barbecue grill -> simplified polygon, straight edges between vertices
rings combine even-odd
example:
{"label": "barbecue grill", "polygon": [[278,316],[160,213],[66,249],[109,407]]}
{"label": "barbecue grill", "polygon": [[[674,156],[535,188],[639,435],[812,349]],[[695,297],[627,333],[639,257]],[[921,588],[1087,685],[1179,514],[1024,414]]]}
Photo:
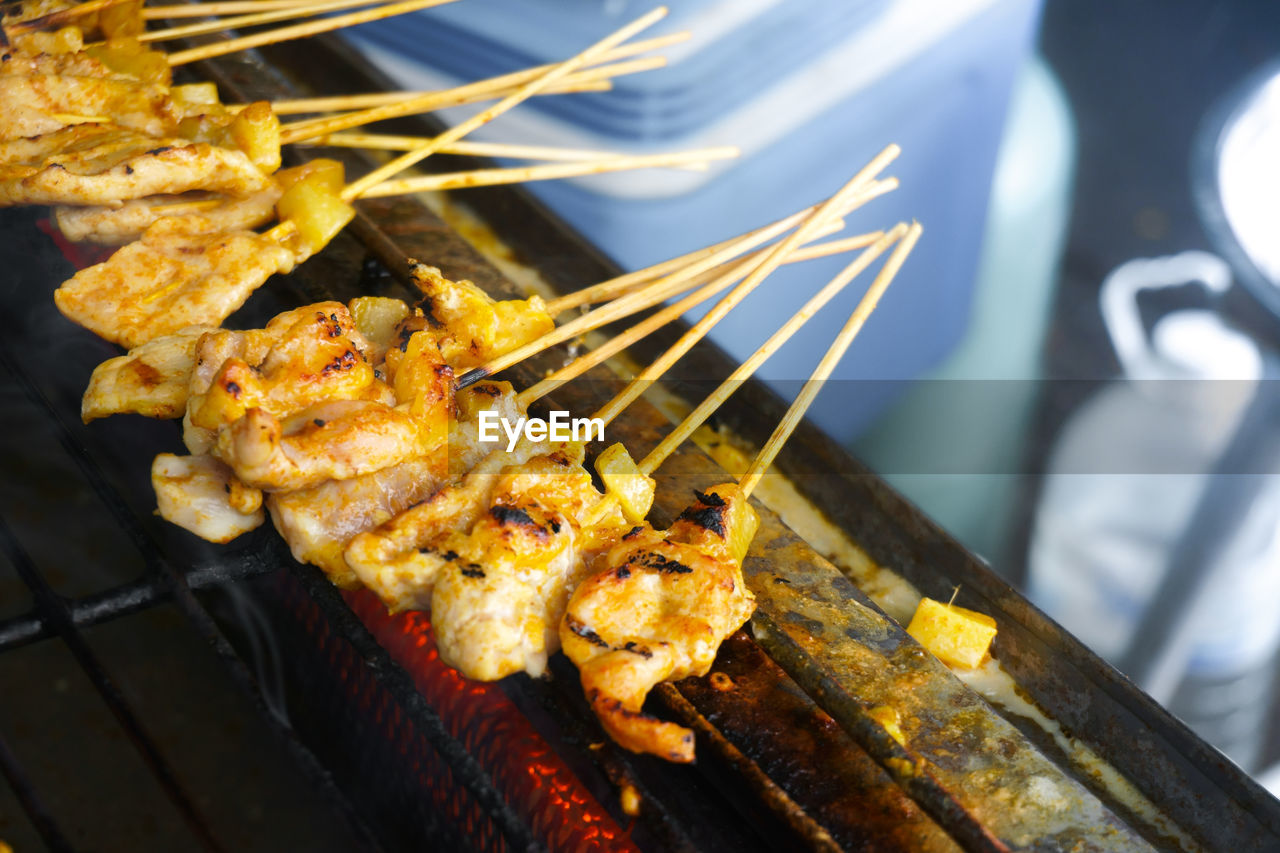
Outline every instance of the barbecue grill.
{"label": "barbecue grill", "polygon": [[[760,604],[755,618],[722,648],[715,670],[729,679],[691,679],[655,690],[655,710],[698,731],[698,763],[680,767],[620,750],[600,731],[563,656],[552,659],[550,679],[512,677],[495,684],[468,683],[438,660],[424,614],[388,615],[372,594],[339,592],[317,570],[295,564],[283,543],[265,527],[224,548],[206,544],[155,519],[147,474],[152,455],[179,443],[174,424],[121,419],[81,426],[78,401],[90,370],[114,350],[56,315],[50,292],[84,258],[42,230],[38,211],[3,211],[3,297],[9,328],[0,345],[9,465],[0,530],[0,696],[38,689],[39,669],[19,684],[9,676],[49,648],[115,719],[114,725],[64,731],[70,753],[108,728],[132,748],[130,763],[91,770],[112,785],[139,774],[157,794],[126,813],[126,823],[158,819],[206,850],[255,845],[254,827],[284,831],[313,849],[638,849],[653,850],[857,849],[888,850],[1280,848],[1280,803],[1043,615],[883,483],[810,426],[803,424],[776,464],[874,561],[897,571],[927,595],[945,597],[960,584],[960,604],[991,614],[1001,626],[994,653],[1027,697],[1097,755],[1097,764],[1083,766],[1032,720],[994,708],[926,653],[843,574],[766,510],[745,573]],[[420,258],[499,296],[515,292],[496,268],[419,200],[364,201],[352,227],[314,260],[256,293],[229,324],[251,325],[304,302],[376,294],[406,297],[406,257]],[[236,719],[261,745],[249,776],[194,770],[169,718],[207,676],[202,670],[158,699],[118,683],[124,635],[141,627],[138,643],[175,642],[203,648],[210,674],[240,697]],[[377,89],[386,82],[336,39],[322,38],[199,64],[228,101]],[[108,823],[85,825],[72,799],[0,712],[0,767],[9,785],[0,837],[38,838],[52,850],[133,846]],[[517,257],[562,291],[606,278],[615,271],[518,188],[468,190],[467,203]],[[661,470],[654,520],[668,523],[696,489],[729,479],[706,455],[686,447]],[[718,420],[748,440],[762,441],[786,406],[766,388],[751,382],[720,411]],[[723,353],[703,343],[680,364],[670,388],[693,400],[731,368]],[[614,428],[637,456],[652,447],[669,420],[642,401]],[[599,371],[556,392],[556,407],[588,412],[618,387],[610,372]],[[208,781],[262,797],[250,819],[230,794],[208,795]],[[885,731],[878,708],[897,709],[908,735],[905,749]],[[680,334],[669,328],[633,350],[645,361]],[[553,354],[522,369],[525,382],[553,363]],[[405,120],[398,132],[430,132],[427,120]],[[1106,775],[1107,764],[1129,781],[1127,789]],[[273,648],[264,650],[262,623],[269,624]],[[363,154],[339,151],[354,166]]]}

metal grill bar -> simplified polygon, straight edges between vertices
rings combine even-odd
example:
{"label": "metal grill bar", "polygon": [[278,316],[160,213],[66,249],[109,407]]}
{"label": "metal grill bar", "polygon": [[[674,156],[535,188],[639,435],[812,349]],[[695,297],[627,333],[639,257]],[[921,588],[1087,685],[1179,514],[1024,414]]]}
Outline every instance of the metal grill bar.
{"label": "metal grill bar", "polygon": [[[267,704],[252,674],[222,633],[213,619],[195,597],[182,574],[167,561],[147,535],[120,495],[105,479],[84,448],[78,443],[58,411],[24,371],[16,366],[7,346],[0,346],[0,363],[19,382],[28,398],[42,410],[54,425],[60,442],[96,494],[143,555],[160,598],[171,598],[182,612],[211,646],[232,675],[233,680],[275,736],[281,739],[290,755],[322,794],[343,818],[352,834],[365,850],[376,851],[381,849],[351,804],[339,791],[329,774],[310,751],[300,742],[286,723],[277,717]],[[246,559],[253,565],[278,567],[281,563],[269,560],[269,555],[249,555]]]}
{"label": "metal grill bar", "polygon": [[0,735],[0,771],[8,781],[16,796],[38,834],[52,853],[60,853],[73,850],[72,846],[60,830],[51,814],[22,770],[20,764],[3,737]]}
{"label": "metal grill bar", "polygon": [[7,522],[0,516],[0,546],[18,574],[31,591],[43,616],[56,631],[147,765],[201,846],[209,851],[222,849],[180,782],[112,679],[76,627],[63,600],[53,592],[14,535]]}
{"label": "metal grill bar", "polygon": [[[64,601],[74,625],[79,628],[100,624],[147,609],[170,599],[169,591],[153,579],[124,584],[98,594]],[[263,574],[276,568],[260,559],[249,558],[228,564],[215,564],[198,567],[186,573],[185,577],[188,587],[197,591]],[[36,609],[29,613],[0,622],[0,653],[56,635],[56,630]]]}
{"label": "metal grill bar", "polygon": [[[0,347],[0,362],[19,381],[28,397],[40,406],[56,427],[58,438],[97,495],[142,554],[153,575],[157,591],[164,590],[214,646],[219,655],[240,676],[267,721],[296,747],[295,752],[306,752],[308,769],[325,781],[327,792],[338,802],[359,836],[372,838],[322,767],[265,705],[248,670],[189,588],[185,578],[161,553],[117,491],[107,482],[84,448],[77,441],[56,408],[15,364],[7,347]],[[318,599],[333,598],[326,609],[339,616],[339,628],[383,682],[395,694],[436,749],[453,765],[466,788],[492,815],[515,850],[537,850],[541,848],[521,819],[510,809],[482,767],[445,729],[444,724],[416,690],[405,672],[395,665],[355,618],[330,583],[323,578],[310,578],[306,583],[310,593]],[[276,543],[244,557],[250,568],[287,566],[293,561],[278,540],[267,540]],[[71,633],[77,632],[60,599],[45,587],[49,595],[53,596]],[[52,622],[60,634],[64,627],[59,621]],[[0,519],[0,532],[9,533]],[[244,577],[258,572],[246,570]],[[37,572],[35,579],[42,584]]]}

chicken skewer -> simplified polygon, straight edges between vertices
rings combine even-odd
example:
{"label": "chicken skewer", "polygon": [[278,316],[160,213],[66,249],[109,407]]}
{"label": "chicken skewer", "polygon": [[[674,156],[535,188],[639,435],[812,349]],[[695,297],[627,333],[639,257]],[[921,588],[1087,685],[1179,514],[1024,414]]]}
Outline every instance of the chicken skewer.
{"label": "chicken skewer", "polygon": [[[667,531],[657,531],[646,523],[634,527],[599,561],[599,571],[574,590],[559,631],[565,654],[578,666],[587,698],[607,732],[624,748],[686,763],[694,759],[693,732],[644,714],[641,707],[649,691],[659,683],[708,673],[720,643],[745,623],[754,610],[754,600],[740,569],[759,522],[748,498],[893,279],[921,233],[917,223],[905,235],[739,484],[722,484],[702,492]],[[728,381],[705,400],[699,411],[711,410],[734,389]],[[641,471],[653,466],[652,458],[674,451],[675,444],[664,441],[641,465]],[[672,434],[686,436],[693,431],[685,427]]]}
{"label": "chicken skewer", "polygon": [[[60,206],[54,209],[54,220],[64,236],[73,241],[118,246],[140,239],[150,226],[163,217],[193,217],[202,225],[201,232],[210,233],[258,227],[275,218],[275,206],[286,189],[297,181],[297,176],[319,165],[316,161],[274,177],[271,185],[244,198],[226,197],[203,191],[150,196],[131,200],[119,206]],[[368,189],[361,198],[375,198],[415,193],[557,179],[656,168],[701,170],[711,161],[738,156],[737,148],[724,147],[640,156],[594,156],[585,160],[431,174],[405,179],[391,179]],[[501,151],[505,146],[476,145],[473,151]],[[467,150],[457,142],[449,148]],[[319,163],[333,163],[321,157]],[[518,151],[524,146],[510,146]]]}
{"label": "chicken skewer", "polygon": [[[200,185],[203,170],[170,163],[190,146],[196,150],[187,159],[231,158],[237,164],[245,160],[235,149],[242,149],[264,171],[271,172],[279,165],[279,146],[289,141],[314,141],[304,132],[284,141],[274,117],[262,103],[247,113],[238,110],[221,118],[213,89],[197,84],[173,89],[174,97],[185,105],[169,110],[155,106],[163,100],[162,89],[138,114],[138,119],[126,122],[153,132],[165,131],[182,115],[201,110],[214,110],[200,119],[195,140],[180,146],[158,146],[155,141],[139,136],[131,151],[119,152],[119,132],[108,127],[70,128],[61,134],[79,140],[88,136],[78,161],[92,160],[97,151],[92,138],[99,137],[112,155],[105,171],[100,168],[81,182],[87,184],[108,183],[100,192],[112,197],[109,205],[84,205],[85,197],[74,197],[74,204],[58,206],[55,219],[69,239],[117,246],[140,237],[145,228],[161,216],[196,214],[215,221],[221,228],[253,228],[270,220],[271,203],[281,194],[281,187],[240,188],[242,198],[186,188]],[[602,159],[603,153],[458,141],[440,146],[443,153],[559,159]],[[30,183],[30,175],[44,169],[65,184],[65,141],[57,134],[23,157],[22,177]],[[663,57],[597,67],[581,74],[617,75],[659,66]],[[391,137],[397,145],[377,144],[379,137],[366,134],[359,139],[368,146],[401,149],[426,144],[426,138]],[[388,110],[378,108],[347,117],[347,126],[385,117]],[[199,142],[216,143],[223,136],[236,144],[228,150],[204,151]],[[59,125],[61,120],[42,105],[31,120]],[[489,176],[485,182],[529,179],[525,173],[511,172]],[[644,162],[616,160],[603,168],[636,168]],[[394,112],[404,115],[418,108],[401,99]],[[700,168],[696,160],[688,164],[662,163],[667,167]],[[56,193],[40,196],[41,203],[61,200]],[[142,194],[159,186],[168,191],[156,196]],[[33,197],[31,187],[15,200],[24,201]],[[5,169],[0,155],[0,194]],[[176,130],[182,132],[189,121],[177,121]],[[246,168],[250,184],[260,180]],[[180,180],[175,181],[173,170],[181,169]],[[0,91],[9,82],[0,76]],[[11,120],[22,122],[20,110]],[[485,91],[485,98],[501,94]],[[218,126],[229,121],[225,132]],[[140,163],[150,167],[140,172]]]}
{"label": "chicken skewer", "polygon": [[[436,577],[430,600],[433,627],[442,659],[468,677],[489,680],[524,670],[536,676],[559,645],[559,627],[571,592],[590,572],[590,564],[625,535],[636,514],[643,517],[653,493],[651,480],[642,472],[618,463],[624,448],[617,444],[598,459],[596,464],[610,488],[622,482],[629,501],[612,501],[596,492],[586,472],[577,470],[581,449],[574,446],[506,468],[499,475],[484,510],[471,522],[455,517],[450,524],[452,529],[434,549],[444,561]],[[750,368],[757,367],[772,352],[817,309],[816,301],[792,322]],[[860,256],[860,270],[900,235],[901,229],[893,236],[885,236]],[[718,402],[703,407],[681,426],[688,428],[715,408]],[[831,298],[853,275],[825,290],[819,301]],[[652,569],[673,570],[670,564],[651,565]]]}
{"label": "chicken skewer", "polygon": [[[394,610],[433,607],[436,579],[451,570],[451,549],[439,544],[456,529],[467,529],[477,523],[495,488],[501,487],[511,465],[551,466],[577,483],[568,490],[583,511],[592,503],[606,516],[616,513],[616,505],[585,500],[583,489],[590,487],[590,476],[568,474],[580,467],[581,447],[567,446],[540,453],[536,442],[525,441],[505,452],[495,451],[479,463],[457,486],[449,487],[372,531],[353,537],[345,552],[346,561],[360,579]],[[604,428],[617,417],[647,386],[694,345],[709,329],[747,296],[804,238],[820,230],[872,173],[863,172],[822,205],[762,259],[744,261],[725,277],[746,277],[674,345],[593,417]],[[450,631],[437,625],[442,655],[472,677],[500,677],[525,665],[534,670],[545,663],[545,654],[538,653],[538,633],[518,628],[505,633],[510,643],[485,643],[480,663],[470,664],[465,656],[472,645],[468,640],[450,641]],[[548,607],[563,601],[565,574],[541,577],[549,585],[527,601],[546,601]],[[543,640],[549,637],[556,620],[534,619],[544,629]],[[470,637],[478,624],[468,616],[459,630]],[[545,544],[551,540],[543,527],[542,532],[529,534]],[[578,565],[572,560],[555,564],[561,569]],[[595,528],[605,521],[604,516],[592,520]],[[565,523],[566,532],[579,525]],[[503,649],[494,656],[487,653],[495,648]]]}
{"label": "chicken skewer", "polygon": [[[277,205],[284,221],[264,234],[242,231],[211,235],[196,232],[176,220],[161,220],[149,228],[141,240],[123,248],[105,262],[82,270],[55,292],[55,302],[64,315],[109,340],[132,347],[192,324],[218,325],[274,272],[287,272],[326,244],[355,215],[350,203],[372,187],[472,131],[658,20],[666,11],[659,8],[522,86],[519,90],[483,112],[433,138],[428,144],[409,152],[347,185],[334,197],[331,187],[318,182],[301,181]],[[148,272],[158,268],[166,272],[158,286]]]}
{"label": "chicken skewer", "polygon": [[[260,373],[271,374],[271,352],[244,356],[258,368],[244,376],[244,368],[228,371],[222,358],[230,343],[263,333],[238,333],[194,326],[99,365],[86,390],[82,412],[85,421],[127,411],[163,419],[187,415],[187,444],[197,457],[158,456],[153,474],[164,517],[211,541],[228,541],[262,522],[260,490],[244,486],[223,463],[205,455],[215,441],[205,430],[219,425],[204,410],[211,390],[235,382],[242,396]],[[433,447],[387,468],[345,480],[331,480],[307,489],[266,494],[266,503],[298,561],[316,564],[342,586],[355,581],[341,554],[351,537],[376,525],[433,493],[443,481],[459,476],[484,455],[476,439],[476,422],[482,411],[495,411],[513,420],[523,414],[531,398],[527,392],[514,398],[507,383],[479,383],[455,395],[448,447]],[[386,298],[363,298],[353,303],[351,313],[366,340],[377,343],[360,350],[369,363],[379,367],[385,351],[397,340],[408,342],[415,330],[430,329],[447,365],[464,367],[514,346],[549,324],[539,299],[495,303],[466,282],[450,283],[428,268],[418,266],[414,275],[431,315],[414,321],[404,303]],[[817,257],[866,245],[879,234],[841,240],[797,252],[797,257]],[[601,360],[594,351],[580,357],[561,374],[583,372]],[[660,325],[651,318],[624,335],[633,341]],[[291,313],[299,317],[336,314],[314,306]],[[309,363],[327,363],[333,352],[312,356]],[[320,339],[332,351],[333,341],[327,330]],[[262,350],[262,344],[249,344],[238,349]],[[305,341],[310,327],[296,326]],[[290,411],[272,410],[287,421]],[[224,410],[223,425],[233,427]],[[287,325],[280,317],[271,326]],[[338,305],[336,315],[347,316]]]}

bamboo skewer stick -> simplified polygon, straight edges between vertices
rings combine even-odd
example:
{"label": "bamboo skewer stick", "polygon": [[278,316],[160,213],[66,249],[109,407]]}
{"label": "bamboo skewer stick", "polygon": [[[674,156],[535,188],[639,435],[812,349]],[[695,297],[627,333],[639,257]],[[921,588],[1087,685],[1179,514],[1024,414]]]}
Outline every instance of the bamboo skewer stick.
{"label": "bamboo skewer stick", "polygon": [[847,203],[855,207],[874,197],[865,191],[864,184],[869,178],[868,170],[877,166],[878,158],[826,201],[795,230],[772,248],[769,253],[746,278],[726,294],[661,357],[638,375],[633,381],[596,415],[607,423],[644,391],[648,383],[655,381],[680,358],[717,323],[747,297],[781,262],[794,249],[809,239],[821,229],[827,221]]}
{"label": "bamboo skewer stick", "polygon": [[318,3],[311,0],[305,4],[297,4],[274,10],[257,12],[213,21],[190,24],[142,33],[136,37],[139,42],[149,42],[162,41],[215,32],[245,28],[292,18],[309,17],[333,11],[381,3],[385,0],[334,0]]}
{"label": "bamboo skewer stick", "polygon": [[[457,92],[491,92],[515,88],[554,68],[556,64],[545,64],[466,84],[446,90],[415,92],[384,92],[285,100],[272,103],[278,114],[290,114],[383,106],[396,103],[403,99]],[[575,78],[605,69],[605,63],[614,63],[616,68],[624,65],[623,60],[630,60],[638,55],[664,49],[687,40],[690,36],[689,32],[682,31],[619,46],[600,57],[585,70],[571,76]],[[613,71],[606,76],[616,76],[621,72]]]}
{"label": "bamboo skewer stick", "polygon": [[650,475],[686,440],[699,428],[724,401],[807,322],[893,244],[902,240],[909,230],[905,223],[899,223],[858,256],[811,298],[763,344],[744,361],[637,465],[644,475]]}
{"label": "bamboo skewer stick", "polygon": [[685,167],[738,156],[738,149],[730,147],[715,148],[644,156],[625,156],[572,163],[561,163],[522,167],[486,169],[412,177],[389,180],[364,188],[359,194],[359,198],[376,198],[410,193],[521,182],[527,182],[650,168]]}
{"label": "bamboo skewer stick", "polygon": [[[816,209],[815,205],[755,230],[637,271],[619,276],[604,282],[569,293],[547,302],[548,313],[554,316],[574,308],[589,304],[605,302],[630,293],[654,279],[673,272],[685,269],[712,255],[723,258],[720,253],[733,246],[740,246],[739,251],[728,257],[747,251],[798,224]],[[743,241],[767,233],[771,235],[749,245]],[[885,181],[885,192],[893,188]]]}
{"label": "bamboo skewer stick", "polygon": [[659,7],[601,40],[590,47],[525,84],[501,101],[439,135],[428,145],[407,153],[366,175],[344,191],[344,197],[356,198],[368,188],[380,183],[391,175],[417,163],[436,151],[443,145],[459,139],[581,67],[605,54],[610,50],[665,17],[667,13],[666,7]]}
{"label": "bamboo skewer stick", "polygon": [[315,0],[226,0],[222,2],[182,3],[145,7],[141,12],[143,20],[163,20],[184,18],[243,14],[293,8],[309,5]]}
{"label": "bamboo skewer stick", "polygon": [[297,24],[196,47],[169,54],[169,65],[173,67],[279,42],[306,37],[346,27],[383,19],[444,4],[454,0],[403,0],[400,2],[382,5],[375,8],[302,24]]}
{"label": "bamboo skewer stick", "polygon": [[687,289],[702,273],[748,249],[753,248],[781,234],[792,226],[784,220],[758,232],[753,232],[683,268],[667,274],[653,281],[651,286],[628,294],[557,327],[549,333],[465,373],[455,381],[455,387],[462,388],[485,377],[499,372],[545,349],[573,338],[583,333],[619,320],[657,304]]}
{"label": "bamboo skewer stick", "polygon": [[[628,347],[730,286],[753,269],[764,258],[762,250],[746,259],[727,263],[704,275],[708,282],[677,302],[663,309],[583,355],[517,395],[518,405],[525,407]],[[788,264],[864,248],[874,243],[883,236],[883,232],[874,232],[795,250],[783,262]],[[838,225],[830,230],[840,230]]]}
{"label": "bamboo skewer stick", "polygon": [[[891,245],[902,238],[907,229],[903,223],[876,241],[809,300],[719,386],[679,423],[674,430],[636,466],[643,476],[651,476],[671,454],[701,426],[727,398],[831,299]],[[647,370],[632,381],[624,391],[599,410],[595,416],[608,423],[643,392],[644,375],[653,371]],[[611,492],[603,497],[591,510],[582,527],[587,527],[599,523],[618,501],[617,495]],[[673,363],[672,352],[680,346],[679,342],[656,360],[653,365],[665,364],[663,371]],[[884,272],[873,283],[867,294],[876,291]],[[865,295],[855,316],[869,297]],[[614,404],[620,400],[625,401],[621,409]],[[639,387],[640,393],[628,393]],[[877,289],[882,292],[887,283]]]}
{"label": "bamboo skewer stick", "polygon": [[[489,142],[477,142],[461,140],[441,148],[439,153],[474,156],[537,160],[574,162],[586,160],[604,160],[623,155],[607,151]],[[310,140],[310,144],[325,147],[347,147],[374,150],[409,150],[428,141],[430,137],[366,133],[335,133],[328,136]]]}
{"label": "bamboo skewer stick", "polygon": [[[282,141],[296,142],[388,119],[437,110],[468,103],[502,97],[513,90],[509,84],[494,85],[494,78],[446,90],[431,91],[405,97],[403,93],[391,93],[397,97],[387,102],[342,115],[321,117],[293,122],[282,128]],[[666,60],[661,57],[648,57],[593,68],[574,74],[543,90],[542,95],[582,91],[583,86],[594,86],[610,77],[662,67]],[[285,106],[317,103],[318,100],[284,102]],[[661,41],[655,38],[650,44]]]}
{"label": "bamboo skewer stick", "polygon": [[918,223],[914,223],[898,245],[819,364],[774,431],[743,476],[739,480],[739,486],[744,496],[750,495],[785,443],[857,334],[910,253],[923,230]]}

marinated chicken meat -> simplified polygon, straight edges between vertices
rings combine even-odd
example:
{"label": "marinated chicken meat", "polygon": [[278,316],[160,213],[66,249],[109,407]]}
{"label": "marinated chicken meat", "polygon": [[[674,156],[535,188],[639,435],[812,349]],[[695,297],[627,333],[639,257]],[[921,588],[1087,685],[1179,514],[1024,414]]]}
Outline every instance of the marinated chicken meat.
{"label": "marinated chicken meat", "polygon": [[353,538],[344,552],[345,560],[361,582],[375,593],[392,612],[411,610],[429,610],[436,579],[448,562],[438,545],[454,530],[470,528],[488,506],[505,470],[547,452],[548,445],[522,441],[510,453],[502,448],[490,451],[457,482],[438,491],[428,499],[407,509],[390,520]]}
{"label": "marinated chicken meat", "polygon": [[179,456],[162,452],[154,459],[151,475],[160,515],[167,520],[211,542],[225,543],[261,525],[265,518],[262,508],[262,495],[260,491],[243,486],[225,465],[207,456]]}
{"label": "marinated chicken meat", "polygon": [[278,314],[263,329],[243,331],[217,330],[198,340],[190,383],[189,416],[193,427],[214,431],[234,424],[253,408],[282,419],[317,403],[339,400],[373,401],[394,405],[394,389],[380,378],[374,365],[364,356],[369,344],[357,328],[348,307],[337,301],[316,303]]}
{"label": "marinated chicken meat", "polygon": [[134,349],[127,354],[103,362],[94,370],[82,399],[82,418],[85,423],[114,414],[133,413],[157,419],[181,418],[186,408],[195,346],[201,336],[216,329],[205,326],[192,326]]}
{"label": "marinated chicken meat", "polygon": [[498,478],[486,506],[469,528],[451,532],[434,548],[444,561],[438,573],[431,598],[431,617],[441,659],[469,678],[489,681],[522,671],[536,677],[545,671],[549,655],[560,649],[558,628],[570,594],[584,576],[588,561],[626,528],[617,508],[585,530],[582,524],[603,498],[582,466],[583,446],[573,444],[505,469]]}
{"label": "marinated chicken meat", "polygon": [[53,133],[69,125],[88,122],[103,123],[108,119],[114,125],[156,137],[173,134],[176,124],[167,87],[127,80],[44,74],[16,75],[0,75],[0,102],[6,106],[0,117],[0,140],[10,140]]}
{"label": "marinated chicken meat", "polygon": [[754,598],[742,579],[741,562],[758,525],[757,515],[733,483],[716,487],[701,495],[665,533],[643,524],[631,529],[593,568],[594,574],[575,589],[559,631],[564,652],[578,666],[585,695],[607,732],[623,747],[680,762],[693,761],[694,740],[692,731],[644,714],[641,707],[649,691],[660,682],[705,674],[710,669],[720,643],[745,623],[755,609]]}
{"label": "marinated chicken meat", "polygon": [[439,269],[413,261],[411,273],[413,282],[423,295],[419,305],[436,334],[439,347],[446,361],[457,371],[469,369],[552,331],[555,325],[541,298],[535,295],[526,300],[495,300],[469,281],[452,281],[441,275]]}
{"label": "marinated chicken meat", "polygon": [[173,137],[155,137],[115,125],[90,123],[73,125],[41,136],[0,141],[0,205],[39,204],[104,205],[157,194],[173,194],[202,189],[242,198],[270,188],[269,178],[243,150]]}
{"label": "marinated chicken meat", "polygon": [[283,190],[274,183],[265,190],[253,193],[243,198],[221,197],[211,193],[193,192],[180,195],[158,195],[127,201],[121,206],[58,206],[54,212],[55,224],[67,239],[76,242],[86,242],[111,246],[124,245],[140,238],[153,223],[163,217],[177,217],[190,224],[189,230],[208,234],[252,229],[271,221],[275,215],[275,205]]}
{"label": "marinated chicken meat", "polygon": [[488,446],[477,441],[479,412],[492,411],[505,418],[517,416],[513,390],[508,382],[480,382],[455,394],[456,419],[451,423],[448,442],[423,455],[412,457],[380,470],[346,480],[329,480],[312,488],[267,494],[267,505],[278,531],[289,545],[296,560],[322,568],[333,583],[345,588],[360,586],[357,577],[342,555],[352,538],[390,520],[436,493],[441,487],[462,477],[487,453]]}
{"label": "marinated chicken meat", "polygon": [[192,325],[218,325],[242,304],[252,292],[273,274],[290,272],[297,260],[295,253],[270,236],[243,230],[211,235],[185,220],[165,217],[149,227],[140,240],[119,249],[107,261],[81,270],[54,292],[55,303],[64,316],[105,339],[132,348]]}

